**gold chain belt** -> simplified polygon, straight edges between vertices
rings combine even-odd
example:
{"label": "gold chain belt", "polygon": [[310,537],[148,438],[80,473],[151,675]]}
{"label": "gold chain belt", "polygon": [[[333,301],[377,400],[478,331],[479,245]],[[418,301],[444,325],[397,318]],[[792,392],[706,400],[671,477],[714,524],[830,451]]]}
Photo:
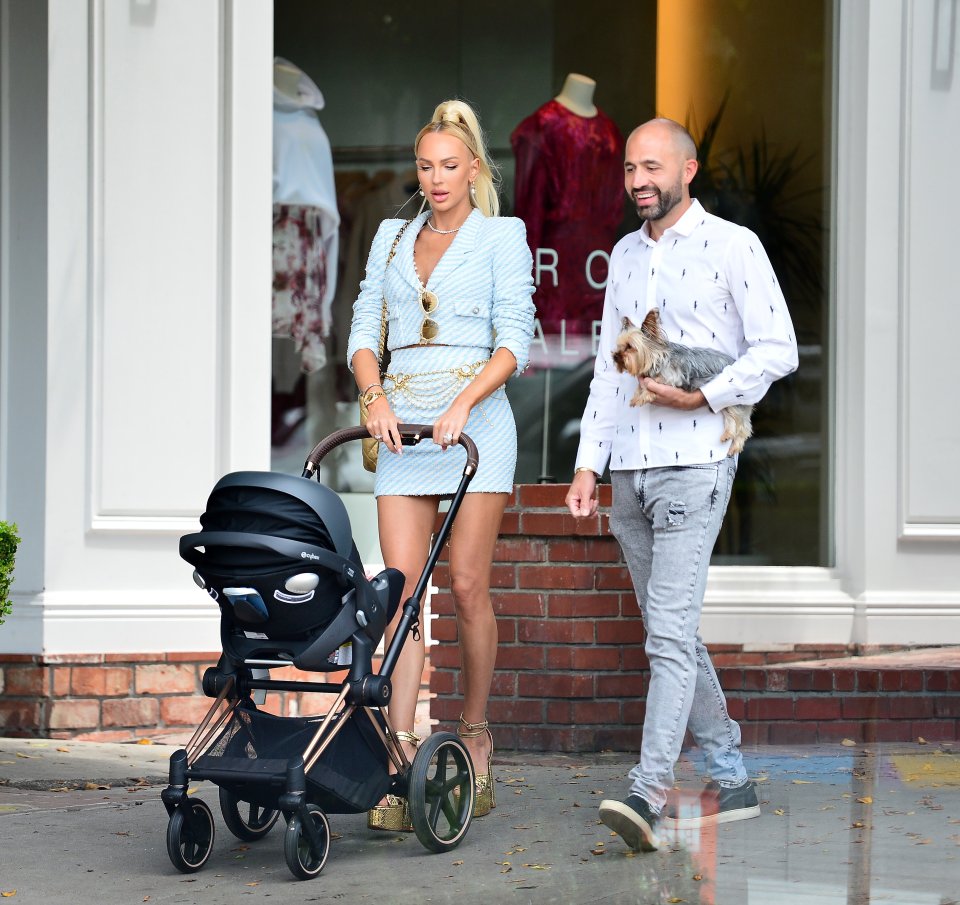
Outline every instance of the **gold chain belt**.
{"label": "gold chain belt", "polygon": [[400,394],[412,407],[425,410],[441,407],[453,400],[460,392],[464,383],[474,378],[487,363],[488,358],[474,363],[445,369],[423,372],[390,374],[386,372],[382,378],[387,395]]}

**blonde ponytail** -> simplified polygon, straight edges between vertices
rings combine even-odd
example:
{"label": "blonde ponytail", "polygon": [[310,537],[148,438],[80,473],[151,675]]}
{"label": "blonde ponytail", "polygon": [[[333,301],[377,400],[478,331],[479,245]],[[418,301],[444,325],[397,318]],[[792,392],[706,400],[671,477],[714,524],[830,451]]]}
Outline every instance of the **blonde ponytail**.
{"label": "blonde ponytail", "polygon": [[424,126],[417,135],[414,146],[414,154],[418,152],[420,142],[426,134],[440,132],[460,138],[472,155],[479,160],[479,171],[474,183],[475,192],[471,194],[471,204],[479,209],[485,216],[498,216],[500,208],[497,190],[499,174],[488,156],[483,134],[476,114],[467,102],[457,100],[447,100],[436,106],[431,122]]}

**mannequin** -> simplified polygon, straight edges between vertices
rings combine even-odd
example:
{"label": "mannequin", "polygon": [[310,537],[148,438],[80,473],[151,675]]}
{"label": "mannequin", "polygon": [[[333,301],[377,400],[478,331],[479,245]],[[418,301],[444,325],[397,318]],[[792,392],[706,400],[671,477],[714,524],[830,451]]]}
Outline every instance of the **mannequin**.
{"label": "mannequin", "polygon": [[602,286],[607,274],[604,256],[612,249],[623,213],[623,139],[614,121],[593,103],[596,81],[580,73],[569,73],[560,92],[516,126],[510,138],[516,161],[514,214],[524,220],[535,265],[538,316],[545,332],[590,334],[593,320],[600,317],[604,295]]}
{"label": "mannequin", "polygon": [[274,60],[273,137],[274,264],[274,335],[292,337],[300,358],[300,369],[308,373],[319,370],[326,361],[324,340],[331,332],[331,309],[337,273],[339,215],[336,196],[331,145],[318,117],[325,104],[323,95],[307,74],[288,61],[278,57]]}
{"label": "mannequin", "polygon": [[576,73],[569,73],[560,92],[555,98],[556,101],[578,116],[589,118],[595,117],[598,111],[593,102],[594,91],[597,83],[589,77]]}
{"label": "mannequin", "polygon": [[273,302],[272,309],[273,355],[273,449],[282,449],[306,419],[307,439],[293,438],[297,446],[314,443],[314,434],[332,422],[331,379],[322,371],[327,361],[327,347],[333,328],[332,303],[336,287],[340,215],[337,201],[331,145],[317,114],[325,107],[324,95],[306,73],[287,60],[276,57],[273,68]]}
{"label": "mannequin", "polygon": [[299,101],[300,97],[299,86],[301,75],[301,71],[278,57],[274,64],[274,86],[277,91],[294,101]]}

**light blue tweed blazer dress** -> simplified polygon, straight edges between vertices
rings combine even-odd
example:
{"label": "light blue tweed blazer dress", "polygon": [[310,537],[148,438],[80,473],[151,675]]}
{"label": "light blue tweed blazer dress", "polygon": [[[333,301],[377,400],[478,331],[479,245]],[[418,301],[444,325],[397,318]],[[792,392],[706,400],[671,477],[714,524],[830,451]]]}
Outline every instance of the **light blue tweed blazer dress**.
{"label": "light blue tweed blazer dress", "polygon": [[[440,327],[432,344],[418,345],[424,314],[419,301],[419,282],[414,263],[414,241],[429,214],[422,213],[407,226],[389,266],[385,268],[388,252],[405,220],[385,219],[374,238],[354,311],[347,353],[348,367],[358,349],[378,350],[383,297],[387,300],[389,364],[382,381],[391,406],[401,422],[433,424],[471,377],[451,373],[461,368],[476,373],[496,349],[507,348],[516,357],[518,373],[526,367],[534,326],[532,262],[523,222],[519,218],[487,217],[474,208],[433,271],[425,287],[437,294],[440,304],[431,317]],[[381,445],[374,495],[452,495],[459,484],[466,458],[462,446],[443,451],[439,445],[427,440],[396,455]],[[517,459],[516,425],[503,387],[474,408],[464,430],[478,444],[479,466],[468,491],[472,492],[511,492]]]}

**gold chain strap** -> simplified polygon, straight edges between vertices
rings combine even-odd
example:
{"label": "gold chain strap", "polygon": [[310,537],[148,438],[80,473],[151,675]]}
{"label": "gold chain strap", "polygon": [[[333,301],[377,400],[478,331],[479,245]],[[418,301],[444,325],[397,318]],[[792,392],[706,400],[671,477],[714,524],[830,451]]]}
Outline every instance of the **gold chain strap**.
{"label": "gold chain strap", "polygon": [[[382,301],[381,324],[377,356],[378,363],[382,361],[386,344],[387,328],[388,319],[387,304],[384,285],[382,288]],[[408,220],[403,225],[398,232],[394,240],[385,263],[384,276],[384,283],[385,285],[386,272],[394,256],[400,240],[412,220]]]}

